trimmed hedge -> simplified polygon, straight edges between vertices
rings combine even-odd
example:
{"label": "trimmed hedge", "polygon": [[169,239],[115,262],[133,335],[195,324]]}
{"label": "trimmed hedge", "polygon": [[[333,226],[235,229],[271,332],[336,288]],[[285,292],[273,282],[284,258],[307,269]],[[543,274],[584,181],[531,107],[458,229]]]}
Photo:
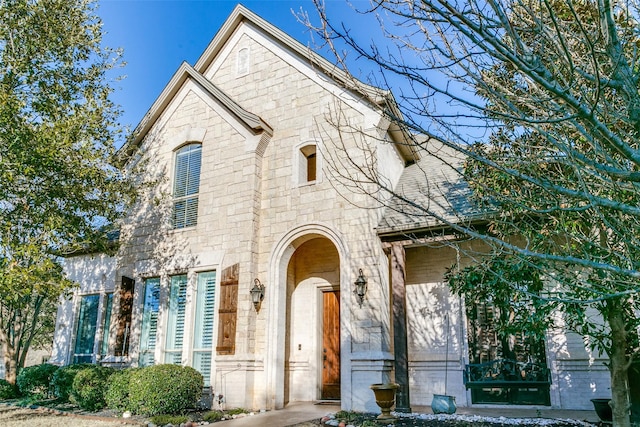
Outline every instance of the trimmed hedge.
{"label": "trimmed hedge", "polygon": [[130,388],[129,386],[132,374],[140,370],[140,368],[129,368],[114,372],[109,378],[107,382],[107,388],[105,394],[105,400],[108,408],[113,409],[119,412],[130,410],[130,398],[129,394]]}
{"label": "trimmed hedge", "polygon": [[68,402],[71,394],[74,379],[78,372],[95,365],[89,364],[74,364],[59,368],[54,374],[51,380],[51,386],[54,396],[62,402]]}
{"label": "trimmed hedge", "polygon": [[105,396],[105,392],[107,388],[107,383],[109,378],[114,372],[113,368],[95,365],[78,371],[74,378],[71,393],[70,400],[75,403],[83,409],[91,411],[95,411],[106,407]]}
{"label": "trimmed hedge", "polygon": [[18,387],[15,385],[10,383],[4,379],[0,379],[0,399],[11,399],[16,398],[19,394]]}
{"label": "trimmed hedge", "polygon": [[51,391],[50,386],[52,377],[59,368],[55,365],[49,364],[41,364],[38,365],[22,368],[19,373],[16,379],[16,383],[19,389],[20,393],[26,396],[32,395],[33,396],[49,397]]}
{"label": "trimmed hedge", "polygon": [[196,370],[190,367],[167,364],[163,364],[142,368],[131,375],[129,390],[131,409],[136,414],[148,416],[163,414],[179,414],[196,407],[197,403],[201,397],[204,384],[202,375]]}

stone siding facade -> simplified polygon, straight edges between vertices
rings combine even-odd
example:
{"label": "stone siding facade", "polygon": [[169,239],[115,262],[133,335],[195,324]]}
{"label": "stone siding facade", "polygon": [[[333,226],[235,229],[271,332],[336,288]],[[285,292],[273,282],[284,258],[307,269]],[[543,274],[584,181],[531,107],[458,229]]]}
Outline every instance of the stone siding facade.
{"label": "stone siding facade", "polygon": [[[327,353],[324,327],[328,313],[322,302],[327,293],[338,292],[339,351],[332,363],[339,363],[339,389],[343,410],[377,411],[370,384],[392,381],[394,361],[390,259],[376,230],[385,210],[372,196],[376,190],[366,185],[355,192],[335,176],[343,172],[358,180],[357,164],[373,159],[373,170],[395,185],[410,160],[384,116],[384,106],[373,101],[366,87],[347,87],[339,74],[293,40],[242,7],[237,8],[194,67],[183,64],[141,124],[126,167],[141,172],[142,196],[121,228],[121,249],[117,256],[81,255],[67,259],[67,274],[80,285],[72,300],[60,304],[52,361],[64,365],[72,361],[80,299],[85,295],[100,294],[101,302],[98,311],[94,362],[137,367],[143,360],[140,353],[145,303],[145,284],[151,279],[160,281],[159,306],[154,354],[155,363],[164,363],[168,339],[171,277],[187,275],[180,364],[195,366],[194,337],[202,319],[196,318],[199,276],[207,272],[216,272],[215,309],[208,391],[229,408],[274,409],[295,401],[322,401],[326,384]],[[463,302],[451,296],[443,280],[444,270],[460,259],[448,245],[407,245],[406,256],[407,325],[411,405],[429,405],[434,393],[455,395],[459,405],[472,405],[461,372],[468,360]],[[549,364],[553,371],[552,406],[567,408],[585,408],[589,398],[601,392],[608,379],[600,360],[585,353],[584,343],[559,331],[548,334]],[[176,151],[190,143],[202,144],[197,225],[178,229],[172,227],[173,192]],[[119,333],[113,321],[106,335],[100,328],[107,314],[103,310],[106,295],[114,292],[112,316],[118,318],[119,290],[124,277],[135,281],[127,355],[117,357],[112,346]],[[237,301],[222,301],[222,276],[231,269],[237,272]],[[367,281],[367,292],[361,305],[356,297],[353,284],[361,270]],[[315,149],[315,179],[306,179],[307,146]],[[257,281],[265,285],[264,300],[255,308],[250,291]],[[108,355],[100,355],[101,336],[108,337]],[[225,340],[234,344],[222,351],[219,344]],[[223,316],[234,324],[217,324]]]}

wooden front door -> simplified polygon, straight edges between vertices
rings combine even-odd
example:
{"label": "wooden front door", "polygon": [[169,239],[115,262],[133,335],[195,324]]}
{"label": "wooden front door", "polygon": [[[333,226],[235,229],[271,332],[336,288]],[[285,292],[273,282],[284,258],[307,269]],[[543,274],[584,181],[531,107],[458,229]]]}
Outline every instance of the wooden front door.
{"label": "wooden front door", "polygon": [[321,399],[340,399],[340,291],[323,292],[323,332],[322,355],[322,382]]}

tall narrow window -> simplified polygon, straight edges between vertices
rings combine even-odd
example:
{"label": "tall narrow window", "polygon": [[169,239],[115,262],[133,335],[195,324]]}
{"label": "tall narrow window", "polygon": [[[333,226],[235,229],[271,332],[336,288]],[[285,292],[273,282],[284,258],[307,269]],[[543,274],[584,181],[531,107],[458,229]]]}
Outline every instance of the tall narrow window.
{"label": "tall narrow window", "polygon": [[174,201],[173,212],[173,224],[174,228],[183,228],[197,225],[198,197],[200,180],[201,160],[201,144],[188,144],[176,152],[174,185],[173,192]]}
{"label": "tall narrow window", "polygon": [[72,363],[93,363],[94,348],[98,315],[98,310],[100,294],[83,296],[80,304],[73,358]]}
{"label": "tall narrow window", "polygon": [[181,364],[184,333],[184,327],[186,300],[187,275],[171,276],[171,283],[169,301],[169,306],[165,352],[165,363]]}
{"label": "tall narrow window", "polygon": [[160,295],[160,278],[150,278],[145,281],[144,299],[140,345],[140,349],[139,366],[146,366],[155,364],[154,353],[156,346],[157,327],[158,319]]}
{"label": "tall narrow window", "polygon": [[133,302],[133,295],[135,283],[134,279],[124,276],[123,275],[119,292],[119,303],[117,321],[117,328],[114,353],[115,356],[128,356]]}
{"label": "tall narrow window", "polygon": [[101,356],[106,356],[108,351],[109,337],[110,328],[111,324],[111,314],[113,302],[113,293],[109,293],[105,295],[104,307],[105,305],[104,312],[102,333],[101,348],[100,352]]}
{"label": "tall narrow window", "polygon": [[204,386],[210,386],[211,364],[214,320],[216,272],[208,272],[198,274],[195,316],[195,322],[193,348],[193,367],[204,376]]}

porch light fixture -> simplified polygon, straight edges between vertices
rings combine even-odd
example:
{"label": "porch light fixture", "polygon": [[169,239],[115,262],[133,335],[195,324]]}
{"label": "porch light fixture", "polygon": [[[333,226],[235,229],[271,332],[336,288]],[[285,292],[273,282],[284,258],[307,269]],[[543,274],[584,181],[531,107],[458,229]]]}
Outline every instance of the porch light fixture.
{"label": "porch light fixture", "polygon": [[254,285],[250,292],[252,301],[256,312],[258,312],[262,301],[264,298],[265,291],[265,287],[257,277],[254,281]]}
{"label": "porch light fixture", "polygon": [[354,292],[358,298],[359,304],[362,308],[363,301],[367,291],[367,281],[363,274],[362,269],[359,269],[359,275],[354,283],[355,287]]}

